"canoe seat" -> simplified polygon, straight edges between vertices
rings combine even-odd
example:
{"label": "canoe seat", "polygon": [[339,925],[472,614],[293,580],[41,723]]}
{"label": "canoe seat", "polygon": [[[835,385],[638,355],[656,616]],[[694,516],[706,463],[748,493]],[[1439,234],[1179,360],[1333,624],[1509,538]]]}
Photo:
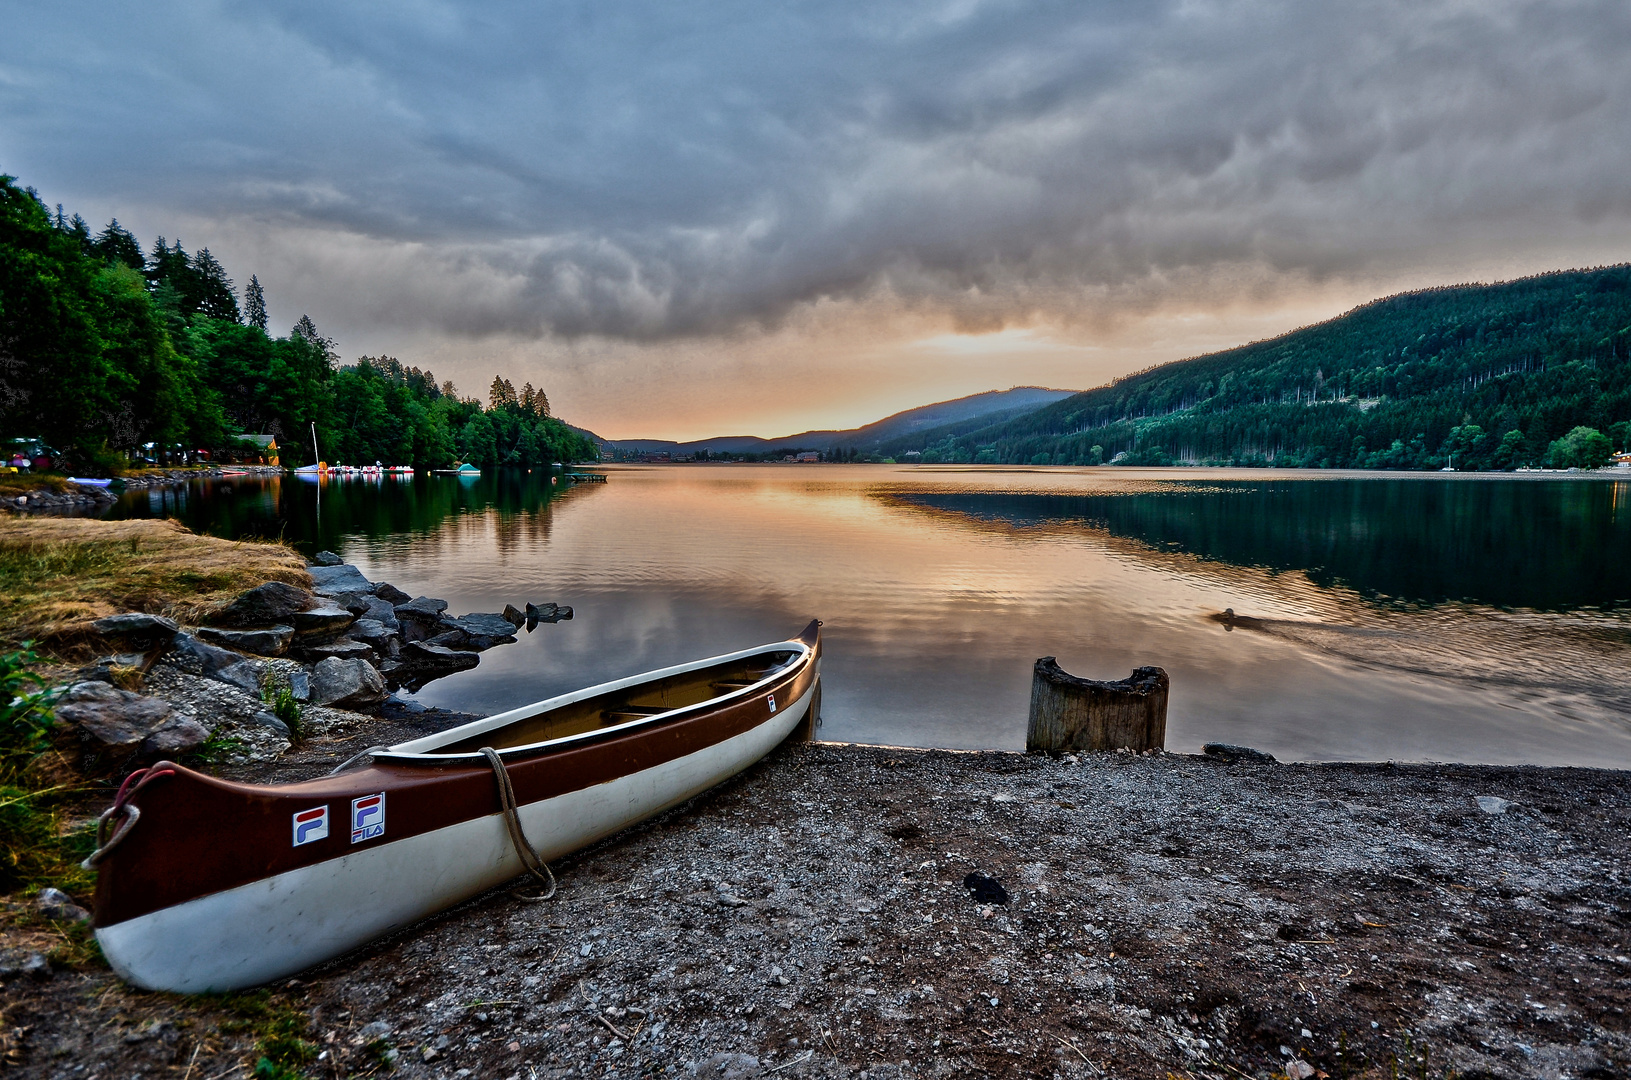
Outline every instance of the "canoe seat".
{"label": "canoe seat", "polygon": [[673,707],[667,706],[650,706],[626,705],[604,711],[606,722],[621,722],[631,719],[654,715],[669,711]]}

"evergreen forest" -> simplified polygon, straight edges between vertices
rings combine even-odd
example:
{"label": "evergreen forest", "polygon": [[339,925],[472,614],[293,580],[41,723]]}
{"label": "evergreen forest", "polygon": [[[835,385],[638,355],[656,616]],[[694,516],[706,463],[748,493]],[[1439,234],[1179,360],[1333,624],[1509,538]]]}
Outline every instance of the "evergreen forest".
{"label": "evergreen forest", "polygon": [[115,220],[96,234],[80,216],[50,212],[35,192],[0,174],[0,441],[42,446],[73,472],[112,476],[138,462],[174,464],[206,451],[215,460],[251,459],[259,449],[242,436],[273,435],[285,466],[313,461],[312,425],[327,462],[404,464],[433,469],[464,461],[487,467],[598,459],[594,441],[553,416],[545,392],[495,376],[485,402],[459,396],[453,385],[386,355],[339,364],[335,345],[305,316],[282,338],[268,332],[265,293],[254,275],[239,294],[223,265],[205,247],[193,254],[159,236],[148,250]]}
{"label": "evergreen forest", "polygon": [[1204,464],[1323,468],[1505,470],[1528,467],[1600,467],[1631,441],[1631,265],[1555,273],[1494,285],[1463,285],[1406,293],[1375,301],[1327,322],[1246,346],[1155,367],[994,425],[977,421],[920,432],[881,446],[880,451],[900,458],[915,450],[924,462],[990,462],[1036,464]]}

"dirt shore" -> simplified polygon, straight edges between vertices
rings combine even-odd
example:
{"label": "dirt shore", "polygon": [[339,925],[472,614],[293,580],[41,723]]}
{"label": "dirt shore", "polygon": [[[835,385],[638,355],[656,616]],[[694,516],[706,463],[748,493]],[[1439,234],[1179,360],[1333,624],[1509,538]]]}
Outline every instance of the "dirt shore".
{"label": "dirt shore", "polygon": [[[305,1075],[335,1077],[393,1070],[398,1077],[952,1077],[1603,1077],[1631,1075],[1631,879],[1631,774],[1594,770],[1421,765],[1229,765],[1187,756],[1094,755],[1081,760],[810,744],[786,746],[734,782],[560,864],[558,898],[533,904],[500,890],[259,995],[190,1000],[129,990],[95,963],[26,972],[26,955],[50,930],[14,930],[0,998],[11,1075],[53,1077],[171,1076],[199,1080],[251,1075],[270,1039],[300,1038],[313,1044]],[[309,775],[353,750],[351,742],[311,747],[259,776]],[[352,741],[358,747],[437,722],[404,714]],[[1009,902],[977,902],[964,882],[971,873],[1000,880]]]}

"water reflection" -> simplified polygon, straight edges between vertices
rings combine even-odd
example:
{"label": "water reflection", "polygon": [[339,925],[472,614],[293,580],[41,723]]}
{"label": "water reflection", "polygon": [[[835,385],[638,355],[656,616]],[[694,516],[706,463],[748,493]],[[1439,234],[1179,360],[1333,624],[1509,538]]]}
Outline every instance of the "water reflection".
{"label": "water reflection", "polygon": [[[319,523],[315,490],[291,483],[189,491],[167,510],[218,535],[284,535],[305,549],[333,548],[377,580],[448,599],[456,611],[498,611],[506,603],[553,601],[573,606],[577,617],[485,654],[479,668],[429,685],[419,696],[428,703],[489,712],[626,674],[788,636],[813,615],[826,620],[825,738],[948,747],[1022,747],[1032,660],[1051,653],[1078,675],[1120,678],[1141,664],[1161,664],[1174,678],[1168,746],[1188,750],[1211,738],[1257,745],[1286,758],[1433,759],[1631,765],[1625,615],[1579,609],[1624,604],[1626,516],[1612,485],[1403,479],[1261,481],[1261,474],[1068,470],[1022,471],[766,465],[611,469],[611,483],[564,491],[540,474],[484,476],[467,487],[450,477],[323,490]],[[1231,606],[1271,631],[1233,634],[1205,616]]]}
{"label": "water reflection", "polygon": [[1304,572],[1317,585],[1344,585],[1368,597],[1423,605],[1458,600],[1500,607],[1554,611],[1631,606],[1631,514],[1626,508],[1628,483],[1586,480],[1547,482],[1415,479],[1403,481],[1354,480],[1233,483],[1224,486],[1175,482],[1157,489],[1081,494],[994,492],[930,492],[901,494],[901,501],[1020,526],[1075,524],[1232,565]]}

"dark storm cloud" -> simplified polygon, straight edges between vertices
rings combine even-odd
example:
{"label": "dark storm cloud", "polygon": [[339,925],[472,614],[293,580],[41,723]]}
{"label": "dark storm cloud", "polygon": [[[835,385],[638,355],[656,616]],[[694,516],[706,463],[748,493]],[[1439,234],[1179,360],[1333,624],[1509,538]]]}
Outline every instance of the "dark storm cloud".
{"label": "dark storm cloud", "polygon": [[1407,0],[1072,3],[601,3],[33,5],[0,46],[0,166],[44,187],[219,220],[258,219],[297,246],[334,231],[403,252],[389,270],[405,287],[357,294],[374,318],[461,334],[594,335],[650,340],[773,324],[803,303],[855,299],[946,311],[970,328],[1041,317],[1065,322],[1108,305],[1154,303],[1178,279],[1227,291],[1234,274],[1311,277],[1397,272],[1447,250],[1519,251],[1542,242],[1626,234],[1631,214],[1631,6],[1620,0]]}

